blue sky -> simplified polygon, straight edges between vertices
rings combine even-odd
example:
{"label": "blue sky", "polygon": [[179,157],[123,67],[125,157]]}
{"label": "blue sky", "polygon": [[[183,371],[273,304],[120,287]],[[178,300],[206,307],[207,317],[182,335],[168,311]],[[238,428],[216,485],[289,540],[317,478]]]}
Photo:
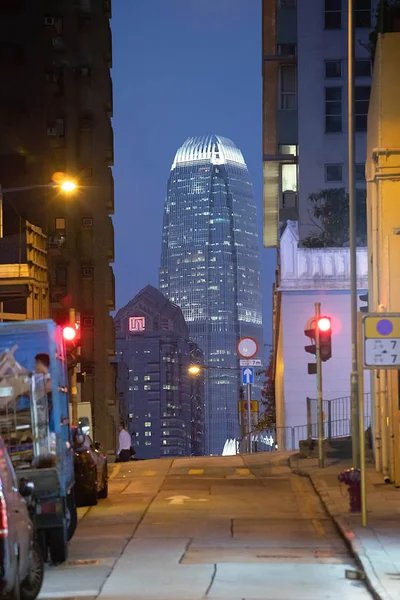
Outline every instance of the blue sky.
{"label": "blue sky", "polygon": [[[176,150],[188,136],[212,133],[231,138],[242,151],[249,168],[257,203],[261,245],[262,210],[261,13],[261,0],[114,0],[112,25],[113,35],[113,60],[115,163],[115,225],[117,308],[122,306],[147,284],[158,285],[158,269],[160,257],[163,204],[170,167]],[[264,319],[267,339],[271,333],[271,288],[274,272],[274,252],[261,248],[263,269]]]}

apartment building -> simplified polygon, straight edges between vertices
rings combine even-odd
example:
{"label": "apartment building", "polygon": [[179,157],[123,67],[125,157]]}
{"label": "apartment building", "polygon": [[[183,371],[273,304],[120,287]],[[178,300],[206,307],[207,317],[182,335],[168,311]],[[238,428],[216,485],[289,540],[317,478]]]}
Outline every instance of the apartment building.
{"label": "apartment building", "polygon": [[[42,228],[48,239],[50,299],[50,314],[58,322],[66,322],[71,306],[79,313],[82,334],[81,371],[86,374],[81,385],[81,399],[93,403],[94,435],[110,449],[114,446],[116,408],[113,370],[109,363],[115,352],[113,322],[109,312],[114,309],[114,278],[111,264],[114,259],[113,223],[111,219],[114,209],[112,166],[113,162],[113,134],[111,122],[113,102],[110,72],[112,57],[110,0],[3,0],[0,4],[0,75],[3,82],[0,100],[0,183],[4,189],[21,188],[4,195],[4,236],[19,233],[22,219]],[[79,186],[77,192],[66,196],[55,188],[45,187],[57,171],[75,179]]]}
{"label": "apartment building", "polygon": [[[263,0],[263,158],[264,180],[264,247],[279,247],[280,228],[288,219],[298,221],[300,241],[315,229],[308,199],[309,195],[322,189],[348,187],[347,150],[347,1],[340,0]],[[376,0],[354,0],[355,46],[355,95],[356,169],[357,186],[365,190],[366,129],[372,70],[372,63],[368,47],[369,35],[375,19]]]}

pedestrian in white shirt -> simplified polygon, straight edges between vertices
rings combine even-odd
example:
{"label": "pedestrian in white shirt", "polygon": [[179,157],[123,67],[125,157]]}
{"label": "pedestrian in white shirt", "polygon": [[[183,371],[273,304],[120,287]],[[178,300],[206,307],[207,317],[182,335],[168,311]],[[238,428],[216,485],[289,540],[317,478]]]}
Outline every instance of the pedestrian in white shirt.
{"label": "pedestrian in white shirt", "polygon": [[132,444],[131,440],[131,436],[125,428],[125,424],[121,421],[119,428],[119,442],[116,462],[129,462],[132,452],[131,451]]}

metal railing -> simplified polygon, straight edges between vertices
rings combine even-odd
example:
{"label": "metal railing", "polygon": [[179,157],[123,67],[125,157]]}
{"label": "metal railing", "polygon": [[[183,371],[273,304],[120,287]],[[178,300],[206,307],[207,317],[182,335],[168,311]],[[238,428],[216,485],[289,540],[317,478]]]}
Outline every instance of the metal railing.
{"label": "metal railing", "polygon": [[[335,433],[333,429],[335,423],[347,421],[351,422],[351,397],[347,396],[328,400],[323,400],[323,409],[324,433],[327,438],[338,437]],[[311,431],[312,425],[318,422],[317,409],[317,399],[307,397],[306,401],[307,407],[307,425],[308,429],[307,438],[311,438]],[[371,396],[369,392],[364,395],[364,415],[368,420],[368,427],[371,419]]]}

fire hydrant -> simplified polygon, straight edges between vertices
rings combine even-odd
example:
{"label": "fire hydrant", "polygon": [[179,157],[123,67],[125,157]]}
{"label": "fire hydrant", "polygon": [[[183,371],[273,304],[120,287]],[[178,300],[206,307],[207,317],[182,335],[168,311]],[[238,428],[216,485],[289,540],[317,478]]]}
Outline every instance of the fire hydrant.
{"label": "fire hydrant", "polygon": [[361,475],[359,469],[350,468],[340,473],[338,477],[339,481],[346,484],[348,487],[348,491],[350,498],[350,512],[356,513],[361,511]]}

